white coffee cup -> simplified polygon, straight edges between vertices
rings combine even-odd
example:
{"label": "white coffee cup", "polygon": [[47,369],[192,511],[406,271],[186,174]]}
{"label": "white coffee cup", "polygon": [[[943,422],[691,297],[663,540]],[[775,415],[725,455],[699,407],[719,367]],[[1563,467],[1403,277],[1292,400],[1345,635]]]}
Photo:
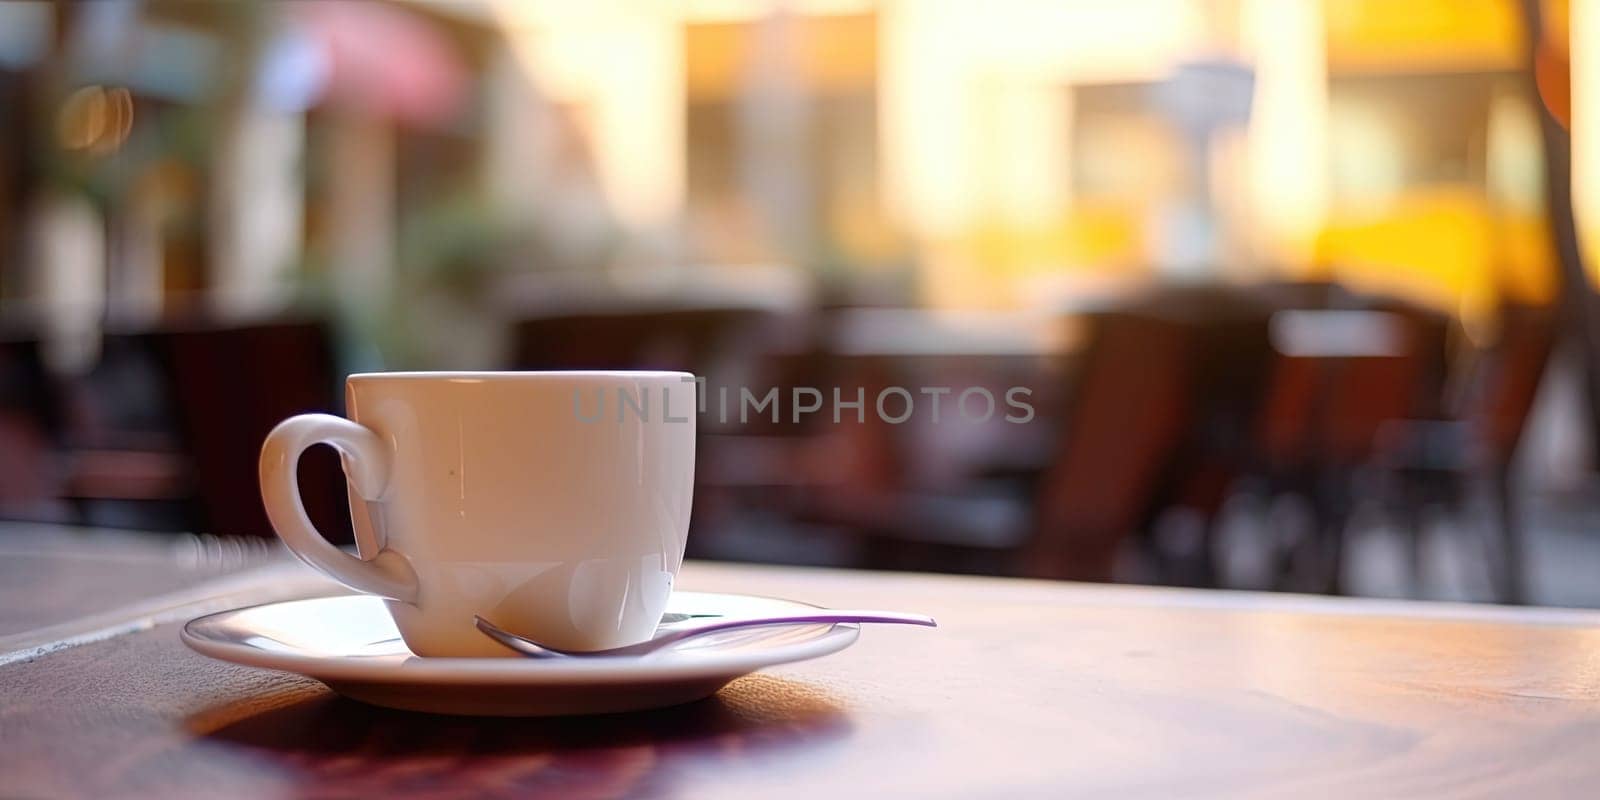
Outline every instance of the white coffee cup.
{"label": "white coffee cup", "polygon": [[[285,420],[268,435],[260,459],[260,483],[268,516],[281,539],[303,561],[352,588],[383,597],[407,645],[418,656],[508,656],[510,652],[475,630],[473,615],[562,649],[603,649],[648,639],[664,612],[684,553],[692,497],[697,386],[686,372],[381,372],[351,375],[346,384],[348,418],[310,413]],[[297,488],[296,465],[301,452],[321,442],[340,451],[347,476],[359,559],[325,541],[308,520]]]}

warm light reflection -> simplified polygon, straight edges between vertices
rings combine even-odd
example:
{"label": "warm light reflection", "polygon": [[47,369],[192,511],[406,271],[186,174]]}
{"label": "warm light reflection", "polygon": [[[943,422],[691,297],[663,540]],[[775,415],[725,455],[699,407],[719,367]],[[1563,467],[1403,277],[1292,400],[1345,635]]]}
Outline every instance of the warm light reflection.
{"label": "warm light reflection", "polygon": [[1575,46],[1581,42],[1600,42],[1600,3],[1595,0],[1571,0],[1569,53],[1572,75],[1573,199],[1590,269],[1600,275],[1600,55],[1591,47]]}
{"label": "warm light reflection", "polygon": [[1256,87],[1249,133],[1251,191],[1254,199],[1253,208],[1267,255],[1291,263],[1305,263],[1311,246],[1325,219],[1328,200],[1327,153],[1328,100],[1323,21],[1318,3],[1246,0],[1242,13],[1246,36],[1254,50]]}
{"label": "warm light reflection", "polygon": [[998,210],[1012,222],[1025,223],[1065,206],[1070,140],[1064,132],[1071,118],[1069,91],[1072,85],[1147,82],[1162,79],[1176,61],[1204,49],[1207,30],[1203,4],[1186,0],[1129,0],[1117,3],[1062,3],[1049,0],[1000,0],[996,2],[896,3],[882,7],[882,72],[879,82],[881,145],[890,209],[917,233],[936,237],[963,234]]}
{"label": "warm light reflection", "polygon": [[1323,0],[1319,2],[1288,2],[1285,6],[1320,6],[1327,23],[1327,59],[1334,69],[1354,71],[1481,71],[1515,69],[1521,62],[1519,0],[1359,0]]}
{"label": "warm light reflection", "polygon": [[92,85],[80,88],[68,96],[58,111],[56,130],[58,141],[64,149],[89,151],[102,154],[117,150],[131,131],[133,119],[133,105],[131,95],[126,88]]}
{"label": "warm light reflection", "polygon": [[624,222],[649,227],[669,221],[682,207],[684,179],[683,68],[681,12],[673,5],[625,0],[570,3],[497,0],[489,6],[506,32],[515,56],[537,86],[574,115],[592,145],[601,183]]}

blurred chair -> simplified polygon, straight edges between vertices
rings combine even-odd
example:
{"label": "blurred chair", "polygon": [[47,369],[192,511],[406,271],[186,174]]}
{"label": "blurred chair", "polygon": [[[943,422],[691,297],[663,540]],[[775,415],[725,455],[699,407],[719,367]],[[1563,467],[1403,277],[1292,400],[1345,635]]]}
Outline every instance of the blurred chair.
{"label": "blurred chair", "polygon": [[65,518],[68,512],[60,500],[64,477],[58,449],[62,429],[58,386],[44,366],[37,340],[19,339],[0,340],[0,518],[56,521]]}
{"label": "blurred chair", "polygon": [[1310,571],[1311,588],[1336,593],[1342,591],[1344,545],[1360,472],[1376,456],[1380,432],[1388,424],[1434,407],[1441,391],[1447,321],[1443,316],[1389,301],[1368,301],[1353,309],[1281,309],[1272,318],[1273,365],[1254,432],[1259,453],[1254,473],[1269,495],[1294,494],[1309,502],[1314,530],[1303,541],[1279,554],[1278,579],[1280,588],[1291,588],[1297,562]]}
{"label": "blurred chair", "polygon": [[[88,373],[68,381],[69,395],[61,404],[67,418],[60,448],[67,475],[60,492],[77,509],[77,518],[85,523],[201,531],[225,535],[273,536],[258,494],[257,461],[261,444],[270,428],[287,416],[308,411],[336,411],[335,372],[327,329],[318,322],[282,321],[232,326],[199,319],[146,330],[109,332],[102,338],[100,362]],[[301,459],[301,490],[309,514],[333,541],[349,541],[350,524],[338,456],[327,448],[314,448]]]}
{"label": "blurred chair", "polygon": [[195,527],[188,505],[194,491],[191,463],[182,450],[175,416],[169,406],[169,392],[159,359],[145,338],[113,335],[102,338],[96,363],[85,373],[62,378],[61,412],[66,420],[60,449],[67,476],[61,493],[75,508],[81,524],[136,527],[153,530],[183,530]]}
{"label": "blurred chair", "polygon": [[[160,359],[168,379],[171,408],[193,473],[195,522],[198,529],[219,534],[273,536],[261,502],[256,466],[262,442],[272,427],[290,415],[311,412],[336,412],[343,407],[336,392],[338,378],[328,328],[320,322],[299,320],[228,326],[204,323],[140,334]],[[307,511],[325,534],[337,541],[351,541],[349,508],[338,456],[329,448],[319,447],[305,453],[300,464],[300,489]]]}
{"label": "blurred chair", "polygon": [[1491,583],[1499,602],[1521,603],[1527,600],[1519,510],[1511,479],[1511,464],[1536,398],[1540,382],[1557,337],[1557,324],[1551,309],[1509,305],[1500,311],[1498,336],[1494,342],[1464,359],[1454,394],[1443,403],[1439,417],[1396,420],[1383,427],[1378,463],[1387,477],[1385,495],[1391,510],[1399,515],[1409,538],[1412,582],[1420,586],[1424,515],[1428,505],[1443,505],[1458,514],[1478,488],[1493,510],[1493,535],[1486,550]]}
{"label": "blurred chair", "polygon": [[1025,573],[1039,577],[1110,581],[1122,542],[1148,521],[1159,486],[1195,413],[1190,385],[1195,370],[1193,328],[1187,323],[1158,315],[1132,312],[1108,312],[1092,315],[1087,351],[1073,381],[1070,404],[1060,436],[1056,460],[1039,479],[1032,540],[1023,551]]}
{"label": "blurred chair", "polygon": [[[1034,542],[1026,553],[1029,572],[1052,576],[1108,580],[1125,541],[1139,545],[1141,577],[1164,583],[1214,586],[1213,539],[1221,510],[1238,477],[1252,464],[1248,435],[1268,372],[1267,305],[1251,292],[1224,286],[1164,287],[1127,302],[1121,309],[1090,316],[1090,343],[1070,387],[1071,398],[1055,461],[1038,484]],[[1198,521],[1197,534],[1180,549],[1156,533],[1155,523],[1168,510],[1181,511]]]}
{"label": "blurred chair", "polygon": [[684,308],[627,310],[546,316],[524,319],[514,325],[514,369],[659,369],[684,370],[703,377],[713,372],[719,357],[741,344],[741,339],[773,320],[771,311],[740,308]]}
{"label": "blurred chair", "polygon": [[[1185,388],[1191,398],[1192,418],[1177,446],[1151,510],[1162,517],[1147,524],[1142,532],[1145,578],[1165,584],[1215,587],[1220,581],[1215,562],[1217,531],[1224,506],[1254,462],[1249,433],[1257,413],[1272,361],[1268,334],[1271,309],[1253,292],[1233,287],[1176,287],[1162,290],[1142,304],[1143,313],[1156,313],[1189,326],[1191,371]],[[1174,520],[1184,525],[1176,530],[1164,523]],[[1168,512],[1179,513],[1179,517],[1165,517]]]}
{"label": "blurred chair", "polygon": [[[882,355],[833,355],[825,357],[826,369],[805,381],[780,387],[785,404],[792,386],[813,386],[826,393],[838,388],[843,399],[863,398],[863,411],[841,411],[838,424],[826,410],[805,419],[802,433],[785,441],[769,438],[769,453],[783,453],[784,486],[769,488],[765,496],[752,499],[797,521],[830,529],[856,540],[864,567],[995,574],[1013,571],[1013,555],[1027,535],[1028,492],[1018,480],[985,476],[983,463],[941,463],[942,470],[928,470],[928,458],[963,461],[950,452],[935,458],[917,450],[941,430],[985,423],[959,421],[955,395],[944,397],[941,424],[933,425],[927,396],[918,392],[905,358]],[[907,421],[895,425],[879,416],[875,404],[880,392],[896,386],[906,389],[919,406]],[[973,374],[973,362],[987,359],[918,356],[920,367],[949,379],[957,377],[957,362],[963,362],[967,375]],[[987,387],[997,399],[993,428],[1002,430],[1004,388]],[[893,400],[888,412],[900,413],[900,400]],[[832,409],[832,398],[824,396],[824,409]]]}

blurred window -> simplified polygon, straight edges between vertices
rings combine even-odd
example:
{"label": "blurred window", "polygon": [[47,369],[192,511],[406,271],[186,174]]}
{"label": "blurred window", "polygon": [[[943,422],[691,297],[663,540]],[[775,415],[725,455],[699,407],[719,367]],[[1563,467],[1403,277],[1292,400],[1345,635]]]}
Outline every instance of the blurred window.
{"label": "blurred window", "polygon": [[687,210],[708,261],[750,261],[778,255],[804,258],[839,252],[869,261],[886,225],[879,210],[877,98],[877,16],[873,14],[774,15],[747,21],[686,24]]}
{"label": "blurred window", "polygon": [[1152,105],[1153,83],[1126,83],[1122,84],[1080,85],[1072,88],[1072,184],[1074,198],[1118,200],[1144,207],[1179,190],[1183,172],[1180,143],[1172,126]]}
{"label": "blurred window", "polygon": [[1454,184],[1483,189],[1491,101],[1496,91],[1515,80],[1511,75],[1499,73],[1470,74],[1389,75],[1336,77],[1330,83],[1330,148],[1332,152],[1332,195],[1336,205],[1356,206],[1389,201],[1405,190],[1433,184]]}

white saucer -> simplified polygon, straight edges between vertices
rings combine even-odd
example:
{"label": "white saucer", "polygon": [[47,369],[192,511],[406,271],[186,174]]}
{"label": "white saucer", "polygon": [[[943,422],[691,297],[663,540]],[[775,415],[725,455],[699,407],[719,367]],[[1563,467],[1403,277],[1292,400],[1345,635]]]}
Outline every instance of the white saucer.
{"label": "white saucer", "polygon": [[[739,630],[697,638],[649,656],[543,660],[523,658],[419,658],[407,649],[380,599],[363,595],[345,595],[260,605],[202,616],[185,624],[180,637],[192,649],[220,660],[307,675],[351,698],[381,706],[438,713],[513,716],[538,716],[619,712],[680,704],[709,696],[734,679],[764,667],[823,656],[850,646],[859,636],[858,625],[808,625]],[[743,595],[674,592],[667,615],[740,617],[812,611],[817,607],[791,601]]]}

